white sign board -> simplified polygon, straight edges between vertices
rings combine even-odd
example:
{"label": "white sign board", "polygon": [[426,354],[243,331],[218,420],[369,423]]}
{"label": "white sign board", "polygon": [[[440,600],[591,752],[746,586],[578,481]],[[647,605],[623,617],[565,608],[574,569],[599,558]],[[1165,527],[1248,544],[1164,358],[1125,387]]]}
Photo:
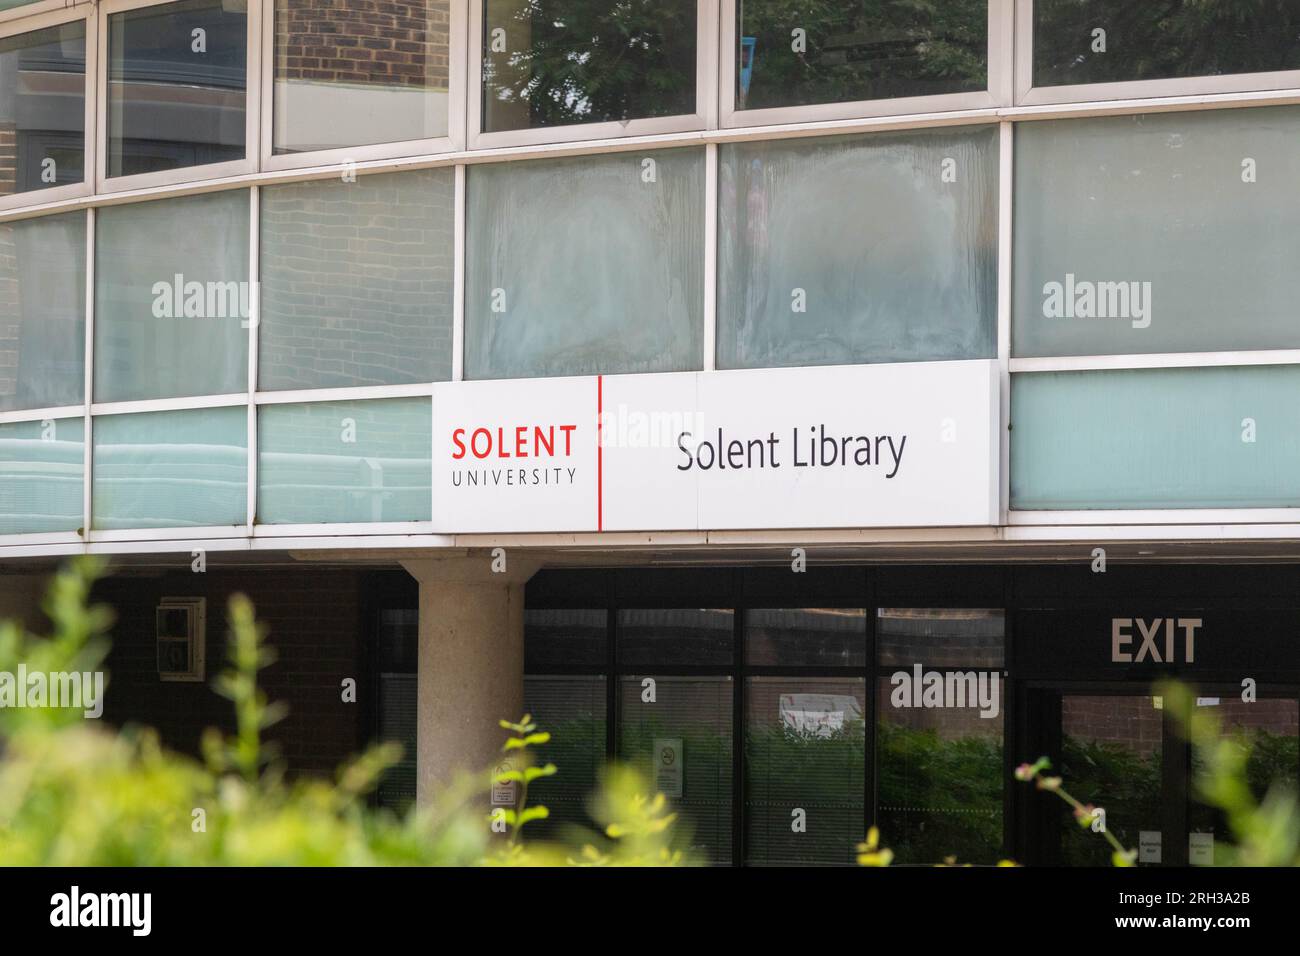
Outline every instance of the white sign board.
{"label": "white sign board", "polygon": [[846,721],[861,720],[861,710],[855,697],[840,695],[806,694],[782,694],[779,700],[779,715],[783,727],[798,735],[830,738],[843,731]]}
{"label": "white sign board", "polygon": [[1162,855],[1162,831],[1139,831],[1139,850],[1138,863],[1160,863]]}
{"label": "white sign board", "polygon": [[1190,865],[1207,866],[1212,866],[1214,854],[1214,833],[1192,832],[1189,836],[1189,861]]}
{"label": "white sign board", "polygon": [[992,525],[998,521],[998,371],[993,360],[526,380],[443,383],[434,388],[434,524],[443,533],[624,531]]}
{"label": "white sign board", "polygon": [[591,377],[516,381],[482,381],[438,384],[434,388],[433,485],[433,518],[436,530],[448,532],[536,532],[597,530],[598,495],[596,413],[598,380]]}
{"label": "white sign board", "polygon": [[655,738],[653,742],[653,760],[656,791],[668,797],[679,798],[683,797],[683,775],[684,755],[682,738]]}

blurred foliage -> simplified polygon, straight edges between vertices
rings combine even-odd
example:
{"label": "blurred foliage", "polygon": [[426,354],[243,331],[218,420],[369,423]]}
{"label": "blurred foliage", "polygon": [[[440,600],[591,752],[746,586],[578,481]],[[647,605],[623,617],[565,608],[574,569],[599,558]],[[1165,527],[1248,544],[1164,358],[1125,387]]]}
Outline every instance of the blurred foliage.
{"label": "blurred foliage", "polygon": [[[1295,749],[1268,744],[1258,760],[1251,735],[1225,727],[1215,708],[1197,706],[1194,692],[1178,682],[1164,682],[1155,689],[1162,696],[1180,734],[1191,743],[1194,752],[1192,790],[1198,800],[1221,813],[1232,841],[1215,839],[1213,864],[1221,866],[1300,866],[1300,804],[1295,785]],[[1293,763],[1272,764],[1272,760],[1289,758]]]}
{"label": "blurred foliage", "polygon": [[[230,737],[210,729],[203,738],[203,762],[164,751],[153,730],[129,728],[119,732],[83,717],[81,709],[0,708],[0,865],[144,866],[245,865],[432,865],[519,864],[679,865],[693,861],[671,848],[675,820],[659,798],[647,796],[643,778],[625,768],[610,768],[592,800],[593,815],[604,831],[564,845],[522,841],[523,825],[547,812],[520,802],[501,839],[483,813],[485,772],[456,781],[430,803],[401,815],[367,806],[365,796],[400,753],[393,743],[372,748],[343,766],[333,781],[286,777],[284,767],[263,744],[262,732],[284,714],[258,690],[257,673],[274,659],[247,599],[236,595],[230,603],[229,665],[214,686],[234,704],[237,731]],[[34,637],[12,622],[0,626],[0,671],[101,671],[112,613],[104,607],[87,607],[91,584],[104,568],[97,560],[79,559],[57,574],[44,607],[55,628],[51,637]],[[546,738],[525,716],[504,744],[507,752],[527,753]],[[519,775],[523,784],[555,771],[525,764]]]}

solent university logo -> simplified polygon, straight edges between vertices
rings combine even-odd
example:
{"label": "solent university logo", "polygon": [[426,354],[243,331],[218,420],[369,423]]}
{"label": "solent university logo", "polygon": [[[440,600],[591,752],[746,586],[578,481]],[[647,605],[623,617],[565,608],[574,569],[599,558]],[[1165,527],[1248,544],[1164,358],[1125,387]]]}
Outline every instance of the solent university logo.
{"label": "solent university logo", "polygon": [[570,485],[575,483],[577,467],[569,463],[574,456],[576,424],[551,423],[502,427],[458,427],[451,432],[452,460],[464,466],[452,468],[450,477],[453,487],[520,487]]}

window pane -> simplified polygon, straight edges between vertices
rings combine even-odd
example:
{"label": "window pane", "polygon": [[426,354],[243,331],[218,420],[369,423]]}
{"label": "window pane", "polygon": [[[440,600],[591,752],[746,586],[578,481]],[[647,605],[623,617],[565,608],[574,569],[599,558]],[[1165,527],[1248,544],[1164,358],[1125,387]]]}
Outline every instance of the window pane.
{"label": "window pane", "polygon": [[994,357],[996,351],[997,209],[997,132],[988,126],[959,129],[722,146],[720,153],[718,365],[727,368],[814,365]]}
{"label": "window pane", "polygon": [[1300,155],[1293,146],[1300,135],[1300,107],[1211,111],[1026,123],[1017,127],[1014,354],[1033,356],[1300,348],[1300,328],[1294,320],[1294,304],[1300,297],[1300,273],[1295,269],[1300,208],[1291,185],[1300,178]]}
{"label": "window pane", "polygon": [[[879,718],[877,743],[879,827],[882,845],[892,849],[898,864],[937,864],[952,856],[964,864],[991,865],[1001,859],[1003,839],[1003,750],[1004,690],[996,672],[965,672],[981,685],[990,716],[976,706],[950,706],[947,697],[937,707],[902,692],[912,690],[893,676],[880,678],[878,689]],[[940,672],[946,681],[951,672]]]}
{"label": "window pane", "polygon": [[247,521],[247,408],[237,407],[125,414],[96,418],[93,423],[92,520],[96,529],[135,528],[171,528],[242,525]]}
{"label": "window pane", "polygon": [[237,190],[190,197],[107,207],[97,212],[95,347],[95,401],[103,402],[233,393],[246,390],[250,286],[248,281],[249,193]]}
{"label": "window pane", "polygon": [[259,388],[263,390],[339,387],[445,381],[451,372],[454,172],[448,168],[359,177],[355,183],[331,180],[265,188],[261,192],[261,308],[259,322]]}
{"label": "window pane", "polygon": [[607,628],[608,612],[604,610],[558,609],[527,609],[525,613],[525,668],[527,672],[544,671],[561,671],[566,668],[583,667],[605,667],[607,663]]}
{"label": "window pane", "polygon": [[[856,859],[856,846],[864,837],[865,738],[866,686],[864,679],[755,677],[746,679],[746,778],[747,862],[762,864],[853,864]],[[795,809],[803,810],[804,831],[794,831]]]}
{"label": "window pane", "polygon": [[866,665],[866,641],[865,610],[831,608],[827,609],[750,609],[745,612],[745,660],[750,665],[811,666],[842,666],[861,667]]}
{"label": "window pane", "polygon": [[[1244,775],[1253,799],[1261,803],[1271,790],[1276,790],[1275,798],[1285,792],[1293,801],[1300,779],[1300,724],[1296,698],[1260,699],[1247,702],[1225,696],[1207,704],[1219,721],[1217,738],[1221,746],[1230,744],[1241,749],[1244,758]],[[1212,860],[1216,846],[1235,842],[1222,812],[1199,801],[1197,785],[1210,772],[1201,750],[1193,747],[1191,755],[1191,776],[1193,796],[1188,809],[1191,840],[1205,849]],[[1209,862],[1192,855],[1192,864]],[[1220,852],[1218,863],[1223,866],[1227,862]]]}
{"label": "window pane", "polygon": [[[1107,830],[1127,848],[1139,848],[1142,831],[1161,831],[1164,814],[1162,794],[1163,714],[1152,697],[1132,695],[1090,696],[1063,695],[1061,699],[1061,773],[1068,789],[1086,801],[1094,798],[1104,803]],[[1082,828],[1064,805],[1058,810],[1061,862],[1069,866],[1109,866],[1113,851],[1106,840],[1089,828]],[[1172,834],[1165,833],[1161,842],[1172,840]]]}
{"label": "window pane", "polygon": [[1300,4],[1290,0],[1251,4],[1233,3],[1135,3],[1130,0],[1034,0],[1034,86],[1046,86],[1267,72],[1300,68]]}
{"label": "window pane", "polygon": [[714,863],[730,863],[732,851],[732,766],[733,682],[731,677],[654,677],[657,686],[655,703],[643,702],[642,676],[621,677],[618,755],[639,769],[659,792],[664,793],[674,811],[680,813],[679,834],[701,858]]}
{"label": "window pane", "polygon": [[108,19],[107,166],[109,176],[133,175],[245,158],[245,129],[247,18],[245,5],[216,0],[182,0],[111,15]]}
{"label": "window pane", "polygon": [[362,7],[348,0],[275,0],[273,149],[276,154],[437,138],[448,135],[450,0],[373,0]]}
{"label": "window pane", "polygon": [[605,761],[607,732],[606,727],[606,676],[527,676],[524,680],[525,706],[540,730],[551,733],[551,740],[537,749],[538,764],[553,763],[559,768],[555,775],[529,784],[528,804],[546,806],[550,812],[549,819],[528,824],[534,839],[561,839],[566,827],[576,825],[598,830],[589,817],[587,802],[598,782],[599,772]]}
{"label": "window pane", "polygon": [[1300,504],[1300,407],[1294,399],[1300,392],[1300,366],[1261,366],[1251,367],[1037,373],[1012,377],[1011,507],[1021,509],[1294,507]]}
{"label": "window pane", "polygon": [[617,621],[617,655],[621,665],[689,666],[704,665],[729,666],[734,662],[734,612],[729,609],[643,609],[639,610],[619,610]]}
{"label": "window pane", "polygon": [[812,4],[792,0],[747,0],[736,5],[739,37],[736,100],[739,110],[981,91],[987,89],[988,12],[986,0],[953,0],[937,4],[847,2]]}
{"label": "window pane", "polygon": [[477,165],[469,172],[465,352],[466,378],[494,378],[698,370],[702,365],[704,154],[700,149],[674,149],[550,161]]}
{"label": "window pane", "polygon": [[258,521],[265,523],[309,524],[339,522],[382,522],[427,520],[431,519],[432,455],[432,409],[429,397],[263,406],[258,409],[259,434]]}
{"label": "window pane", "polygon": [[696,113],[696,3],[691,0],[625,0],[619,3],[574,3],[569,0],[483,0],[482,69],[482,130],[488,132],[692,114]]}
{"label": "window pane", "polygon": [[418,743],[418,676],[413,673],[381,673],[379,677],[378,700],[379,718],[378,743],[396,742],[402,747],[400,761],[383,772],[376,789],[376,798],[379,805],[401,813],[407,812],[416,799],[418,775],[417,764]]}
{"label": "window pane", "polygon": [[44,423],[36,421],[0,425],[0,534],[70,531],[83,527],[84,421],[80,418],[67,418]]}
{"label": "window pane", "polygon": [[880,608],[877,613],[877,656],[881,667],[899,666],[910,667],[918,663],[926,666],[1000,668],[1004,662],[1005,613],[999,609],[934,608]]}
{"label": "window pane", "polygon": [[81,404],[84,393],[86,214],[79,212],[0,224],[0,410],[45,408]]}
{"label": "window pane", "polygon": [[85,21],[76,22],[0,39],[0,196],[84,181],[85,123]]}

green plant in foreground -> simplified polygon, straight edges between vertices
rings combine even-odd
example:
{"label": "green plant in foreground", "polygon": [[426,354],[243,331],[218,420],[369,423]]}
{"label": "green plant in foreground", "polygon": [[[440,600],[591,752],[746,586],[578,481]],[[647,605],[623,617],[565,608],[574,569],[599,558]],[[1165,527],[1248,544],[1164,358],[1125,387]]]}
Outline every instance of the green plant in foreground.
{"label": "green plant in foreground", "polygon": [[[211,729],[202,737],[203,761],[164,751],[155,732],[147,729],[113,730],[73,710],[0,708],[0,865],[144,866],[263,865],[394,865],[563,864],[587,854],[609,864],[686,862],[679,858],[648,855],[636,835],[642,815],[631,794],[645,792],[641,778],[596,792],[609,842],[599,849],[589,840],[552,845],[524,843],[522,825],[545,816],[545,808],[521,805],[508,840],[495,840],[481,813],[485,774],[462,777],[428,804],[400,816],[364,802],[382,772],[397,761],[399,748],[393,744],[372,748],[342,766],[334,780],[289,778],[262,733],[285,713],[258,689],[258,672],[274,660],[248,599],[237,596],[230,601],[229,665],[216,681],[216,690],[234,703],[235,732],[231,737]],[[105,607],[86,607],[92,583],[104,568],[98,561],[77,560],[58,573],[45,606],[55,628],[52,637],[35,637],[11,622],[0,627],[0,671],[82,671],[102,668],[111,614]],[[525,752],[549,739],[531,727],[505,746]],[[522,782],[555,772],[543,766]],[[658,836],[667,847],[671,820]]]}
{"label": "green plant in foreground", "polygon": [[[1075,820],[1082,828],[1092,828],[1097,818],[1098,808],[1090,804],[1084,804],[1064,790],[1060,776],[1047,776],[1045,772],[1051,769],[1051,764],[1047,757],[1040,757],[1034,764],[1021,764],[1015,771],[1015,779],[1025,782],[1034,781],[1038,789],[1055,794],[1070,806]],[[1127,849],[1103,826],[1100,831],[1113,850],[1111,857],[1112,864],[1117,867],[1133,866],[1137,858],[1137,851]]]}
{"label": "green plant in foreground", "polygon": [[1243,734],[1224,734],[1221,720],[1213,708],[1197,707],[1194,692],[1182,684],[1166,680],[1157,686],[1156,693],[1161,695],[1177,729],[1192,745],[1198,769],[1192,780],[1196,795],[1202,802],[1222,812],[1234,843],[1215,842],[1215,864],[1232,866],[1300,866],[1300,805],[1293,785],[1282,783],[1270,785],[1262,799],[1257,799],[1251,786],[1249,773],[1252,750]]}

